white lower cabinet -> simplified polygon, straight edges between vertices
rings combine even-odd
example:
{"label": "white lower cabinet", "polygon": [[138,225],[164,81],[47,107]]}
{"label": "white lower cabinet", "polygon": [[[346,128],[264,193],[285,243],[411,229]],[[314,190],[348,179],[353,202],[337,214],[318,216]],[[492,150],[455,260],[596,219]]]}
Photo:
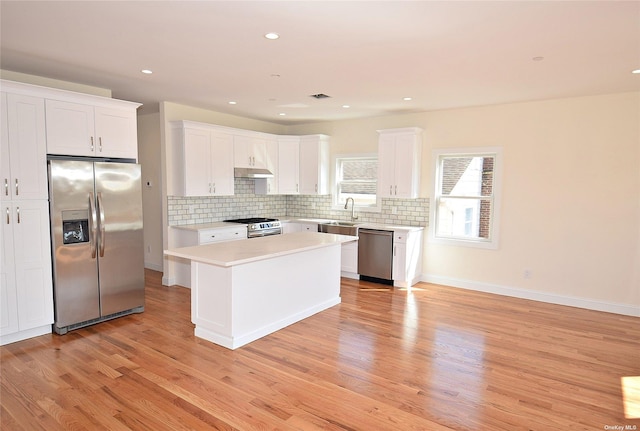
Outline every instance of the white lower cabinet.
{"label": "white lower cabinet", "polygon": [[52,276],[49,225],[49,213],[48,202],[44,200],[25,200],[21,201],[4,202],[2,206],[2,215],[0,273],[0,344],[5,344],[52,332],[51,325],[54,320]]}
{"label": "white lower cabinet", "polygon": [[[169,248],[186,247],[226,241],[247,240],[247,225],[238,225],[236,226],[223,227],[203,228],[199,229],[195,228],[189,228],[173,227],[171,230],[170,243]],[[175,258],[174,267],[175,280],[174,284],[190,288],[191,284],[190,262],[187,260]]]}
{"label": "white lower cabinet", "polygon": [[341,276],[349,278],[358,279],[358,244],[357,240],[352,242],[344,243],[342,244],[341,265]]}
{"label": "white lower cabinet", "polygon": [[290,221],[288,222],[282,223],[283,234],[287,234],[287,233],[307,231],[312,232],[318,232],[318,223],[295,221]]}
{"label": "white lower cabinet", "polygon": [[410,287],[418,281],[421,272],[422,260],[422,246],[423,230],[416,230],[414,231],[394,231],[392,275],[394,286],[399,287]]}

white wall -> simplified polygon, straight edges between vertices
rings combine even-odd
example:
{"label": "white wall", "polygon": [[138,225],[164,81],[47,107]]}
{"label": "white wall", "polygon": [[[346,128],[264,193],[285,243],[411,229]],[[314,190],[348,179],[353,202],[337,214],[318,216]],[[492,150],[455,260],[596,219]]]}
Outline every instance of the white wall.
{"label": "white wall", "polygon": [[138,116],[138,146],[139,162],[142,167],[142,194],[144,213],[144,236],[145,252],[144,257],[145,267],[153,270],[162,271],[163,267],[162,188],[161,142],[160,138],[161,126],[159,113]]}
{"label": "white wall", "polygon": [[[504,151],[504,169],[499,250],[481,250],[426,243],[424,264],[425,274],[430,280],[567,304],[640,315],[640,252],[639,248],[640,208],[638,197],[640,193],[640,93],[628,93],[426,113],[426,145],[428,149],[467,146],[502,146]],[[432,185],[430,168],[426,165],[429,189]],[[532,277],[525,280],[523,272],[530,269]]]}

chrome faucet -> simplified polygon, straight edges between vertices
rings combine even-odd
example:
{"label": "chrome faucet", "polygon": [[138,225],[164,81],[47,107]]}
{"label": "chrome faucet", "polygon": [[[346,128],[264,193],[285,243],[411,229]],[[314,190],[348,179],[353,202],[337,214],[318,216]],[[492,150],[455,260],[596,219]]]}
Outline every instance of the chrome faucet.
{"label": "chrome faucet", "polygon": [[358,218],[359,217],[354,214],[355,201],[352,197],[348,197],[346,200],[345,204],[344,209],[348,209],[348,204],[350,199],[352,203],[351,220],[354,221],[358,219]]}

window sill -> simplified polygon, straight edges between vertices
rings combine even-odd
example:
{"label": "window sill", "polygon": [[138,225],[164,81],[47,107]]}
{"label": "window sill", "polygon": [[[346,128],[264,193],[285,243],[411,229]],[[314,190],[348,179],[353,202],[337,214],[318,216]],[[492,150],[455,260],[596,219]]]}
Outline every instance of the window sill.
{"label": "window sill", "polygon": [[455,246],[473,248],[483,249],[494,250],[498,248],[498,242],[496,239],[487,241],[456,238],[450,238],[434,237],[432,233],[428,238],[428,242],[433,244]]}

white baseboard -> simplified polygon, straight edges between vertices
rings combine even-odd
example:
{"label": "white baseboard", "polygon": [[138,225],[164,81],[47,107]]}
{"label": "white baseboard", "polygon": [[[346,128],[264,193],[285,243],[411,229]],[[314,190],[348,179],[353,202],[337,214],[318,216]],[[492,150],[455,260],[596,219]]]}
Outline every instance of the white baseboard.
{"label": "white baseboard", "polygon": [[342,271],[341,272],[341,277],[353,279],[359,280],[359,274],[350,272]]}
{"label": "white baseboard", "polygon": [[425,282],[489,293],[555,304],[575,307],[636,317],[640,317],[640,307],[632,305],[600,301],[591,299],[540,292],[523,289],[480,282],[426,274],[422,274],[420,280]]}
{"label": "white baseboard", "polygon": [[144,267],[152,270],[161,272],[163,271],[163,267],[162,264],[157,264],[145,261],[144,263]]}

